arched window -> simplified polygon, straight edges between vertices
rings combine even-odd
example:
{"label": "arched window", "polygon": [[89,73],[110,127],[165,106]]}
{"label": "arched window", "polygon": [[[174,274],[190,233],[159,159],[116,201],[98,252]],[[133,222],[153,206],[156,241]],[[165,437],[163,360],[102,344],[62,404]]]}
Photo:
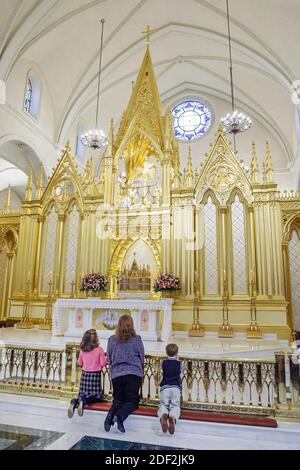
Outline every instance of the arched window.
{"label": "arched window", "polygon": [[41,90],[41,82],[36,72],[32,70],[29,71],[27,76],[24,96],[24,100],[23,109],[25,113],[29,114],[35,118],[38,118],[40,108]]}
{"label": "arched window", "polygon": [[32,98],[32,84],[30,78],[27,79],[25,94],[24,101],[24,111],[28,113],[30,113]]}

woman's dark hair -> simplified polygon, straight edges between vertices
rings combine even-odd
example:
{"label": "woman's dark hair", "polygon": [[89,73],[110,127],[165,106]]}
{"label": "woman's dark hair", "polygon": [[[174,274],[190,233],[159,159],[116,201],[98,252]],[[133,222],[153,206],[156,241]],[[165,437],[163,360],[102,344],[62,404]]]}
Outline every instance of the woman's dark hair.
{"label": "woman's dark hair", "polygon": [[88,329],[84,334],[80,344],[80,349],[84,352],[88,352],[99,346],[99,341],[97,333],[95,329]]}
{"label": "woman's dark hair", "polygon": [[118,324],[116,330],[116,335],[117,339],[121,342],[127,341],[131,336],[136,336],[136,333],[134,328],[134,324],[131,316],[129,315],[122,315],[119,319]]}

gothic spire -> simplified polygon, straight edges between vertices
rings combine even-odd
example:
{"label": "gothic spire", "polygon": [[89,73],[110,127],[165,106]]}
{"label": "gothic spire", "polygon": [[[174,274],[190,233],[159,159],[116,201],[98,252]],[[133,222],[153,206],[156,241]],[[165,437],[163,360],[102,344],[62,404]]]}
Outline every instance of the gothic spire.
{"label": "gothic spire", "polygon": [[188,187],[188,188],[193,187],[193,171],[192,160],[191,147],[189,143],[188,149],[188,153],[187,168],[185,186]]}
{"label": "gothic spire", "polygon": [[265,166],[266,176],[266,182],[269,183],[273,183],[273,166],[272,159],[269,142],[267,140],[266,145],[266,158],[265,162],[266,162]]}
{"label": "gothic spire", "polygon": [[251,183],[254,184],[258,184],[259,182],[259,170],[257,156],[255,142],[253,142],[252,145],[252,152],[251,171]]}
{"label": "gothic spire", "polygon": [[37,182],[36,193],[36,199],[41,199],[43,192],[43,166],[41,162],[40,164],[38,178]]}
{"label": "gothic spire", "polygon": [[29,202],[32,200],[33,182],[33,169],[31,164],[30,166],[28,178],[27,185],[26,189],[25,196],[24,200],[28,202]]}
{"label": "gothic spire", "polygon": [[4,207],[4,211],[5,213],[9,213],[11,209],[11,187],[9,184],[7,192],[6,199]]}

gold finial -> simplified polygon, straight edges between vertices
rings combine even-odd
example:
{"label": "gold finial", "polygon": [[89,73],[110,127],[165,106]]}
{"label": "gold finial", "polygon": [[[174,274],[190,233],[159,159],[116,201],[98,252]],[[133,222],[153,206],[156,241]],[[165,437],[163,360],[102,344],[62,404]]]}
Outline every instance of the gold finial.
{"label": "gold finial", "polygon": [[43,191],[43,166],[41,162],[40,164],[38,178],[37,182],[36,191],[36,199],[41,199]]}
{"label": "gold finial", "polygon": [[271,153],[270,149],[270,145],[268,141],[266,143],[266,163],[265,167],[266,175],[266,182],[269,183],[273,183],[273,166]]}
{"label": "gold finial", "polygon": [[25,195],[25,201],[31,201],[32,199],[33,181],[33,169],[31,164],[30,167],[29,172],[27,185]]}
{"label": "gold finial", "polygon": [[255,142],[253,142],[252,145],[252,152],[251,171],[251,180],[252,184],[256,184],[259,183],[258,177],[259,173],[258,163],[256,149]]}
{"label": "gold finial", "polygon": [[4,208],[5,213],[9,213],[11,209],[11,187],[9,184],[8,189],[5,203]]}
{"label": "gold finial", "polygon": [[147,25],[147,30],[142,32],[142,34],[146,36],[146,43],[148,47],[150,44],[150,37],[152,33],[156,32],[156,29],[151,29],[149,25]]}

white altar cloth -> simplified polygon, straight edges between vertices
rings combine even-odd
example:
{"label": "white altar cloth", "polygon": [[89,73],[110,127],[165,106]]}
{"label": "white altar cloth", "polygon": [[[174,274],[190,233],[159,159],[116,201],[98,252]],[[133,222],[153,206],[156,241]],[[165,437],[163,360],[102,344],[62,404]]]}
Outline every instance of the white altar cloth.
{"label": "white altar cloth", "polygon": [[[172,307],[173,299],[150,300],[132,299],[123,299],[109,300],[93,297],[85,299],[78,299],[74,298],[66,299],[57,299],[54,305],[52,323],[52,335],[58,336],[81,337],[85,331],[93,327],[93,310],[100,309],[106,311],[112,310],[121,314],[129,310],[133,318],[136,331],[141,336],[143,340],[156,341],[167,341],[172,334]],[[112,330],[98,330],[99,336],[105,338],[112,334]],[[162,329],[160,333],[160,315],[162,311],[163,317]]]}

